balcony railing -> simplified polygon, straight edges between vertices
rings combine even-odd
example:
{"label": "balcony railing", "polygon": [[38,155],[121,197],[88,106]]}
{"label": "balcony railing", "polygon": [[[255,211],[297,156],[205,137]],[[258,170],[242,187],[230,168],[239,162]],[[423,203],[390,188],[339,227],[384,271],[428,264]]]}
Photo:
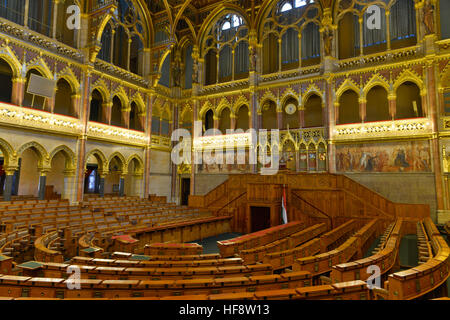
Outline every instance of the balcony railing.
{"label": "balcony railing", "polygon": [[428,118],[416,118],[414,119],[410,119],[390,121],[382,121],[366,123],[336,125],[332,133],[332,139],[336,141],[339,140],[347,140],[381,138],[392,138],[406,136],[424,135],[432,133],[431,123]]}
{"label": "balcony railing", "polygon": [[79,119],[71,117],[49,113],[44,111],[12,105],[0,102],[0,124],[21,128],[35,129],[48,132],[49,131],[67,134],[80,134],[82,131],[82,125]]}
{"label": "balcony railing", "polygon": [[89,122],[87,128],[88,138],[92,138],[114,142],[136,145],[146,145],[148,142],[148,138],[144,132],[141,132],[124,128],[117,127],[95,122]]}

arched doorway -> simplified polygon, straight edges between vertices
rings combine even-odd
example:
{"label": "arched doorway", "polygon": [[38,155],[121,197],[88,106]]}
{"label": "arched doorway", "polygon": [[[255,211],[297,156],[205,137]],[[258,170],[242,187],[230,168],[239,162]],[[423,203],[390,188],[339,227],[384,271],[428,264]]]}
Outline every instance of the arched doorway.
{"label": "arched doorway", "polygon": [[249,128],[249,110],[247,105],[242,105],[239,109],[237,113],[236,125],[236,129],[242,129],[243,131],[247,131]]}
{"label": "arched doorway", "polygon": [[387,93],[386,89],[380,86],[376,86],[371,88],[367,95],[366,120],[367,122],[376,121],[390,120],[391,118],[389,112],[389,105],[388,100]]}
{"label": "arched doorway", "polygon": [[38,197],[39,193],[40,171],[39,165],[41,161],[41,155],[38,150],[33,147],[29,147],[22,152],[20,156],[19,167],[19,172],[18,195]]}
{"label": "arched doorway", "polygon": [[57,81],[57,88],[55,98],[54,113],[69,116],[75,116],[75,112],[72,97],[73,93],[71,85],[63,78]]}
{"label": "arched doorway", "polygon": [[128,162],[127,174],[125,180],[124,194],[128,196],[136,196],[143,197],[143,169],[142,164],[135,156]]}
{"label": "arched doorway", "polygon": [[306,128],[311,127],[320,127],[323,125],[322,108],[322,98],[315,94],[312,94],[306,101],[304,105],[305,109],[305,126]]}
{"label": "arched doorway", "polygon": [[397,88],[396,95],[396,108],[395,119],[405,119],[412,118],[423,117],[422,104],[422,100],[419,87],[413,82],[407,81],[402,84]]}
{"label": "arched doorway", "polygon": [[359,102],[358,95],[355,91],[351,90],[346,90],[348,91],[343,92],[339,99],[339,111],[338,124],[343,124],[356,123],[361,122],[359,112]]}
{"label": "arched doorway", "polygon": [[0,91],[0,100],[1,102],[10,103],[12,102],[12,84],[13,72],[10,66],[5,60],[1,59],[0,60],[0,85],[2,89]]}
{"label": "arched doorway", "polygon": [[124,175],[123,177],[124,169],[124,164],[123,160],[116,155],[110,159],[109,164],[109,173],[105,179],[105,195],[109,195],[122,196],[124,195]]}
{"label": "arched doorway", "polygon": [[89,121],[101,122],[102,123],[107,123],[103,114],[103,103],[104,105],[103,97],[100,92],[96,89],[94,89],[91,96],[90,108]]}
{"label": "arched doorway", "polygon": [[278,129],[276,103],[270,100],[267,100],[262,107],[262,129],[272,130],[273,129]]}
{"label": "arched doorway", "polygon": [[227,132],[227,130],[231,129],[231,113],[229,108],[224,108],[221,113],[220,116],[219,125],[219,129],[222,135],[225,135]]}
{"label": "arched doorway", "polygon": [[119,97],[115,96],[114,95],[113,102],[111,109],[111,115],[110,124],[114,126],[123,127],[122,118],[122,102]]}

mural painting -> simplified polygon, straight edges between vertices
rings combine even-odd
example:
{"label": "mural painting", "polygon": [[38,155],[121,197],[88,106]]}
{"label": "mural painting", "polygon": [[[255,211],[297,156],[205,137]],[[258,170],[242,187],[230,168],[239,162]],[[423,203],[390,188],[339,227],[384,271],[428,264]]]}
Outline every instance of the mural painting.
{"label": "mural painting", "polygon": [[336,167],[338,172],[431,172],[431,161],[430,150],[428,141],[412,141],[403,143],[379,143],[375,144],[343,145],[337,146],[336,159]]}

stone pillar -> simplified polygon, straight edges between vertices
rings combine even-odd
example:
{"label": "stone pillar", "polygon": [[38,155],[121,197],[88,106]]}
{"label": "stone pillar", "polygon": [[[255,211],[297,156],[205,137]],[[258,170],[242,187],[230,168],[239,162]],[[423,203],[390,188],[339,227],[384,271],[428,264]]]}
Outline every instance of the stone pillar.
{"label": "stone pillar", "polygon": [[123,197],[125,195],[124,191],[125,183],[125,176],[123,172],[120,176],[119,183],[119,197]]}
{"label": "stone pillar", "polygon": [[83,126],[82,132],[78,139],[77,144],[76,150],[78,161],[77,166],[76,189],[76,202],[81,202],[83,199],[84,188],[85,174],[85,166],[87,131],[87,127],[89,118],[90,96],[90,87],[91,75],[88,69],[87,72],[83,73],[82,90],[81,89],[83,99],[80,110],[80,116],[81,122]]}
{"label": "stone pillar", "polygon": [[436,69],[435,65],[433,61],[429,61],[426,70],[427,89],[428,95],[428,99],[429,115],[431,119],[432,123],[432,130],[431,149],[434,168],[436,189],[437,210],[444,210],[444,201],[442,168],[439,147],[439,141],[437,133],[438,129],[439,114],[437,110],[436,87]]}
{"label": "stone pillar", "polygon": [[303,106],[299,106],[298,111],[298,117],[299,123],[299,127],[302,128],[305,126],[305,120],[304,113],[305,115],[305,110]]}
{"label": "stone pillar", "polygon": [[77,118],[80,118],[81,112],[81,103],[80,105],[81,100],[81,96],[78,94],[73,94],[71,97],[72,106],[71,109],[72,115]]}
{"label": "stone pillar", "polygon": [[75,170],[65,170],[64,173],[64,185],[63,190],[62,199],[68,199],[70,203],[74,202],[76,198],[76,190],[75,179],[76,175]]}
{"label": "stone pillar", "polygon": [[[177,165],[176,165],[170,160],[172,174],[171,177],[171,200],[174,201],[177,197],[177,192],[176,188],[177,182]],[[168,136],[171,136],[173,131],[177,130],[178,129],[179,123],[179,109],[178,105],[174,103],[173,106],[173,115],[172,120],[171,131]],[[177,143],[172,141],[171,145],[173,149]],[[177,92],[180,88],[176,88]],[[178,203],[178,200],[174,202]]]}
{"label": "stone pillar", "polygon": [[137,128],[138,131],[142,131],[146,132],[145,131],[146,124],[145,126],[146,120],[146,114],[144,113],[139,113],[138,116],[138,124],[139,126]]}
{"label": "stone pillar", "polygon": [[110,124],[111,118],[111,112],[113,104],[112,101],[105,103],[102,103],[102,117],[101,122],[106,124]]}
{"label": "stone pillar", "polygon": [[52,38],[55,39],[56,39],[57,22],[58,14],[58,5],[60,2],[60,0],[54,0],[53,10],[53,14],[52,31]]}
{"label": "stone pillar", "polygon": [[40,172],[39,182],[38,191],[38,198],[39,200],[43,200],[45,199],[46,181],[46,175],[49,170],[47,169],[41,169]]}
{"label": "stone pillar", "polygon": [[[230,117],[230,129],[235,130],[236,128],[236,116],[233,114],[231,114]],[[225,131],[224,135],[226,133]]]}
{"label": "stone pillar", "polygon": [[22,106],[24,95],[25,85],[26,79],[24,78],[14,78],[12,81],[12,86],[11,103],[15,105]]}
{"label": "stone pillar", "polygon": [[335,116],[334,123],[337,124],[339,123],[339,112],[340,104],[337,100],[335,103],[334,101],[334,106]]}
{"label": "stone pillar", "polygon": [[392,120],[395,120],[396,112],[396,95],[392,93],[388,95],[389,108],[389,112]]}
{"label": "stone pillar", "polygon": [[153,98],[153,94],[147,95],[147,101],[146,126],[143,127],[148,138],[147,144],[145,148],[144,171],[144,187],[143,194],[144,198],[148,198],[149,192],[150,177],[151,147],[151,136],[152,118]]}
{"label": "stone pillar", "polygon": [[129,129],[130,125],[130,109],[125,109],[127,110],[122,110],[121,115],[121,123],[123,127]]}
{"label": "stone pillar", "polygon": [[99,182],[99,195],[100,197],[104,197],[105,185],[105,179],[106,175],[105,173],[101,173],[100,175]]}
{"label": "stone pillar", "polygon": [[[333,130],[336,124],[336,108],[334,107],[337,103],[334,98],[334,92],[333,90],[334,82],[329,78],[326,83],[326,90],[325,97],[328,108],[326,109],[327,115],[326,123],[323,123],[326,127],[324,139],[328,140],[327,154],[328,160],[327,158],[328,171],[331,173],[336,173],[336,147],[333,141]],[[318,164],[318,155],[316,158],[317,164]],[[318,166],[316,167],[318,170]]]}
{"label": "stone pillar", "polygon": [[[196,172],[197,165],[194,161],[196,157],[194,153],[194,150],[192,150],[191,155],[191,164],[190,185],[190,195],[195,195],[196,177]],[[199,100],[195,97],[193,102],[192,119],[192,127],[191,132],[192,140],[191,144],[193,147],[193,142],[195,138],[194,133],[195,127],[195,123],[198,119],[199,104]],[[196,95],[199,88],[199,84],[193,84],[193,91]]]}
{"label": "stone pillar", "polygon": [[[426,90],[421,90],[420,95],[421,95],[422,109],[423,117],[428,117],[429,112],[428,110],[428,106],[427,99],[428,99]],[[440,104],[443,109],[444,104],[443,101],[443,94],[440,94],[440,96],[442,99],[442,100]],[[444,114],[444,110],[441,110],[442,114]]]}
{"label": "stone pillar", "polygon": [[18,168],[8,167],[6,168],[5,169],[5,174],[4,191],[3,193],[4,201],[11,201],[13,179],[15,172],[17,169]]}
{"label": "stone pillar", "polygon": [[219,129],[219,118],[214,115],[213,117],[214,121],[214,129]]}
{"label": "stone pillar", "polygon": [[283,124],[283,110],[277,110],[277,128],[280,130],[284,129]]}
{"label": "stone pillar", "polygon": [[132,175],[133,181],[133,185],[132,196],[138,196],[141,198],[143,198],[144,197],[142,185],[143,179],[143,174],[141,173],[136,173]]}
{"label": "stone pillar", "polygon": [[55,97],[57,89],[58,91],[57,87],[55,87],[55,91],[52,98],[45,98],[43,110],[52,113],[54,113],[55,101]]}

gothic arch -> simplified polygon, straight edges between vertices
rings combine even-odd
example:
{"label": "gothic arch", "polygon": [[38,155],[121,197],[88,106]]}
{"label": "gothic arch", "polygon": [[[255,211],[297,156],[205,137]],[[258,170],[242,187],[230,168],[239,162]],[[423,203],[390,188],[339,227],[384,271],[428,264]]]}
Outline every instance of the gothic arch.
{"label": "gothic arch", "polygon": [[107,169],[109,170],[109,166],[112,160],[116,157],[120,160],[121,164],[121,168],[120,168],[122,173],[128,172],[127,171],[126,163],[127,163],[125,158],[120,152],[116,151],[109,156],[108,160],[107,164],[108,163]]}
{"label": "gothic arch", "polygon": [[336,101],[338,101],[342,94],[348,90],[352,90],[353,91],[360,97],[361,93],[361,89],[351,80],[350,79],[346,79],[339,88],[336,92]]}
{"label": "gothic arch", "polygon": [[387,93],[390,94],[391,93],[391,89],[389,85],[386,80],[379,76],[380,75],[375,74],[366,84],[363,89],[363,97],[366,98],[368,92],[373,88],[377,86],[380,86],[386,89]]}
{"label": "gothic arch", "polygon": [[45,77],[49,79],[54,79],[54,75],[53,74],[45,62],[42,58],[38,58],[29,63],[26,67],[26,73],[30,72],[29,71],[34,69],[38,71]]}
{"label": "gothic arch", "polygon": [[24,144],[18,148],[17,152],[18,158],[22,155],[24,151],[30,148],[31,148],[36,151],[36,153],[39,159],[38,162],[39,167],[49,167],[50,165],[50,161],[49,163],[50,158],[49,154],[43,146],[37,142],[33,141]]}
{"label": "gothic arch", "polygon": [[76,156],[74,152],[68,147],[64,145],[60,145],[62,146],[57,147],[50,152],[49,157],[49,164],[51,165],[53,159],[55,155],[61,151],[64,155],[66,159],[66,170],[71,170],[76,168]]}
{"label": "gothic arch", "polygon": [[138,164],[138,168],[135,168],[135,173],[138,174],[143,174],[144,170],[144,165],[143,161],[139,155],[137,154],[131,154],[126,161],[125,166],[127,169],[128,170],[129,165],[134,158],[136,160]]}
{"label": "gothic arch", "polygon": [[94,156],[97,159],[99,167],[98,165],[98,167],[100,172],[107,172],[108,170],[108,166],[107,168],[108,161],[103,153],[103,152],[98,149],[94,149],[85,155],[84,168],[86,169],[87,164],[87,160],[88,160],[90,156]]}
{"label": "gothic arch", "polygon": [[211,27],[216,20],[227,14],[232,13],[239,15],[244,20],[246,25],[250,28],[252,22],[250,18],[242,8],[236,5],[228,3],[229,4],[221,4],[214,9],[208,16],[203,23],[199,31],[198,35],[198,42],[197,44],[201,50],[200,55],[203,55],[202,48],[204,39],[207,35]]}
{"label": "gothic arch", "polygon": [[22,66],[20,62],[17,58],[14,53],[10,48],[11,47],[2,47],[0,50],[0,59],[3,59],[10,67],[13,73],[13,77],[15,78],[22,77],[21,72]]}
{"label": "gothic arch", "polygon": [[0,150],[2,151],[4,160],[4,165],[5,167],[10,166],[16,166],[17,164],[16,153],[10,144],[5,140],[1,138],[0,139]]}

